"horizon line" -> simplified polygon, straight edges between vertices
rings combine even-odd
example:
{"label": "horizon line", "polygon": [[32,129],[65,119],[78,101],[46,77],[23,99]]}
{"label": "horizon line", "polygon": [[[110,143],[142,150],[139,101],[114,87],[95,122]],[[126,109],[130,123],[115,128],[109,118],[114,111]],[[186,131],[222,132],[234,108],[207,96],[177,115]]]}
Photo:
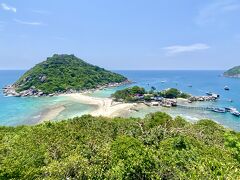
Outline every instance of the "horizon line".
{"label": "horizon line", "polygon": [[[224,71],[228,69],[108,69],[104,68],[104,69],[112,71]],[[0,69],[0,71],[26,71],[31,69]]]}

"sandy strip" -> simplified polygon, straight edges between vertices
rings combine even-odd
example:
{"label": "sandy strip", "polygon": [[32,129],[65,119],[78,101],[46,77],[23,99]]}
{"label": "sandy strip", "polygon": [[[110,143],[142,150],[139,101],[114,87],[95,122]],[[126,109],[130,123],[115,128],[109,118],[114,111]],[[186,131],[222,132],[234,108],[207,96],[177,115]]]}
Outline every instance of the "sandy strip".
{"label": "sandy strip", "polygon": [[45,121],[49,121],[52,120],[58,116],[65,108],[63,105],[59,105],[59,106],[54,107],[49,110],[45,113],[43,114],[39,121],[39,123],[41,123]]}
{"label": "sandy strip", "polygon": [[[107,98],[93,97],[88,95],[89,94],[78,93],[76,93],[72,94],[63,94],[59,96],[69,97],[72,101],[79,102],[79,103],[93,105],[97,107],[96,109],[88,113],[94,116],[98,116],[113,117],[123,116],[125,114],[129,114],[131,110],[132,111],[136,110],[142,107],[142,108],[147,106],[146,105],[133,103],[124,103],[114,102],[111,98]],[[43,113],[42,117],[40,118],[39,123],[55,119],[65,108],[63,105],[59,105],[49,109],[49,110]],[[185,99],[178,99],[178,102],[185,103],[187,103]]]}
{"label": "sandy strip", "polygon": [[[110,98],[104,98],[92,97],[86,94],[78,93],[74,93],[76,94],[65,94],[60,96],[70,97],[72,101],[78,102],[83,104],[87,104],[96,106],[97,108],[88,114],[95,116],[115,117],[116,117],[120,116],[125,113],[131,111],[132,108],[136,107],[136,104],[130,103],[123,103],[115,102]],[[56,106],[49,109],[45,112],[43,114],[40,118],[39,123],[41,123],[45,121],[49,121],[54,119],[66,108],[62,105],[58,105],[60,106]]]}
{"label": "sandy strip", "polygon": [[131,109],[134,105],[135,104],[129,103],[120,103],[112,102],[114,101],[110,98],[104,98],[92,97],[84,94],[76,93],[75,94],[71,94],[61,95],[64,96],[69,97],[76,101],[80,103],[94,105],[98,106],[97,107],[97,109],[89,113],[90,114],[94,116],[98,116],[113,117],[119,116],[119,112],[123,111],[127,111]]}

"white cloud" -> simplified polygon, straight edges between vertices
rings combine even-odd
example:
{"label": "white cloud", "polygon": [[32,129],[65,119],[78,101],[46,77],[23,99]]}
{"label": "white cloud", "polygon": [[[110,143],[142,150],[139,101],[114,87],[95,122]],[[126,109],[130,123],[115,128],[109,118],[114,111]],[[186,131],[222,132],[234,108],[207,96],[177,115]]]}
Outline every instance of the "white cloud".
{"label": "white cloud", "polygon": [[7,11],[11,11],[15,13],[17,12],[17,9],[14,7],[8,5],[4,3],[1,3],[1,5],[2,9],[3,9]]}
{"label": "white cloud", "polygon": [[16,19],[14,19],[14,21],[20,24],[27,25],[38,26],[40,26],[45,25],[41,22],[32,22],[24,21]]}
{"label": "white cloud", "polygon": [[193,52],[203,50],[209,49],[211,47],[206,44],[200,43],[195,43],[197,44],[187,45],[175,45],[162,48],[162,49],[166,51],[166,55],[170,55],[169,56],[182,53],[189,52]]}
{"label": "white cloud", "polygon": [[195,20],[197,25],[203,25],[216,21],[217,17],[222,14],[226,14],[226,13],[235,11],[240,10],[240,5],[239,1],[231,0],[220,0],[222,1],[217,1],[213,3],[210,4],[204,8],[199,11],[198,15]]}
{"label": "white cloud", "polygon": [[52,13],[48,12],[50,11],[39,10],[30,10],[34,13],[47,15]]}

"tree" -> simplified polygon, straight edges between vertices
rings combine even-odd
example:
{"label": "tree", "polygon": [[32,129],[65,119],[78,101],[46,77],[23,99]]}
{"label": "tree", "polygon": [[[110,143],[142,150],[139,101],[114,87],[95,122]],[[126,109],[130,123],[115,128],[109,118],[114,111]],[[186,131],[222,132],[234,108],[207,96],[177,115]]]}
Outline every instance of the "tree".
{"label": "tree", "polygon": [[162,93],[163,97],[173,99],[171,98],[176,98],[180,96],[181,92],[177,89],[173,88],[171,88],[166,90]]}

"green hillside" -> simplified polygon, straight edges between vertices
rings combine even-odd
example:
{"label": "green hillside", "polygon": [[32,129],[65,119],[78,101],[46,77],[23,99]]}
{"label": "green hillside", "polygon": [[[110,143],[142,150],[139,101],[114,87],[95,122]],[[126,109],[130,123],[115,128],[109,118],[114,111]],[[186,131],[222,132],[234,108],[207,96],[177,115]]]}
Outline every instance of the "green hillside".
{"label": "green hillside", "polygon": [[202,120],[194,124],[190,124],[183,119],[179,117],[175,119],[166,114],[160,113],[151,114],[142,119],[136,119],[93,117],[89,115],[60,122],[47,122],[43,124],[34,126],[6,127],[0,127],[0,179],[98,179],[204,179],[240,179],[240,134],[232,132],[209,120]]}
{"label": "green hillside", "polygon": [[32,88],[36,90],[41,91],[45,94],[48,94],[58,92],[64,92],[68,90],[81,90],[95,88],[98,86],[105,85],[111,83],[119,83],[128,80],[124,76],[111,72],[97,66],[92,66],[94,65],[89,64],[78,58],[73,55],[54,55],[51,57],[47,58],[47,60],[35,66],[24,74],[15,84],[17,92],[20,92]]}
{"label": "green hillside", "polygon": [[234,67],[225,72],[224,71],[224,76],[233,77],[240,77],[240,66],[235,66],[237,67]]}

